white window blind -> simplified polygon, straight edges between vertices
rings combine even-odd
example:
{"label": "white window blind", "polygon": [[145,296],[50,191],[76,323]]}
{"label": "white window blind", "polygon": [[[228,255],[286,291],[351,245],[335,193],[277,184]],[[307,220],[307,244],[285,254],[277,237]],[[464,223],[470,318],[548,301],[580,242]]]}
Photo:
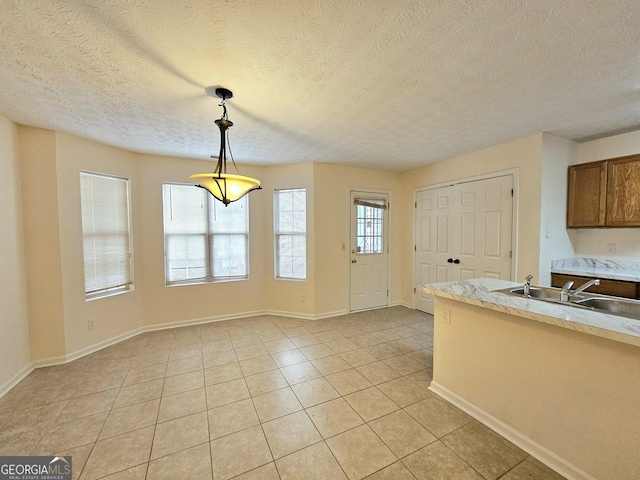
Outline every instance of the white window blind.
{"label": "white window blind", "polygon": [[275,215],[276,277],[287,279],[306,279],[306,189],[284,189],[275,191]]}
{"label": "white window blind", "polygon": [[354,198],[354,204],[356,205],[374,208],[387,209],[387,203],[385,199],[369,198]]}
{"label": "white window blind", "polygon": [[130,208],[129,183],[128,179],[93,173],[80,172],[84,268],[85,280],[85,298],[91,299],[123,292],[130,290],[133,284],[130,221]]}
{"label": "white window blind", "polygon": [[246,197],[225,207],[204,190],[189,184],[163,184],[163,217],[164,217],[166,284],[197,283],[243,279],[248,278],[248,201]]}

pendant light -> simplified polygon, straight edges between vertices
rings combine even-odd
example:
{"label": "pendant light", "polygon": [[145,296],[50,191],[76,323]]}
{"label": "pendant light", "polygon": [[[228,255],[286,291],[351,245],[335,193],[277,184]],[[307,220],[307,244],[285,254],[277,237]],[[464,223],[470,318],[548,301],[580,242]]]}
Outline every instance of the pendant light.
{"label": "pendant light", "polygon": [[217,164],[213,173],[196,174],[189,177],[197,186],[205,189],[226,206],[230,203],[238,200],[243,197],[251,191],[261,189],[261,184],[259,180],[249,177],[240,175],[230,150],[231,159],[238,174],[231,174],[227,173],[227,156],[228,130],[233,124],[228,118],[225,102],[228,99],[233,97],[233,93],[229,90],[224,88],[215,88],[215,94],[223,101],[218,105],[223,107],[223,114],[221,118],[215,121],[220,131],[220,151]]}

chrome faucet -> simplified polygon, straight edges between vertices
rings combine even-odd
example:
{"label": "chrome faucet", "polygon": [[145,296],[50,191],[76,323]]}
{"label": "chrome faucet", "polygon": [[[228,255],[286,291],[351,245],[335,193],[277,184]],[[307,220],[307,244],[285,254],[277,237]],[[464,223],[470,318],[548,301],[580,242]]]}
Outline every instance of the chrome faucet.
{"label": "chrome faucet", "polygon": [[593,285],[600,285],[600,279],[592,279],[574,290],[570,290],[574,283],[573,281],[569,281],[562,287],[560,295],[560,300],[566,302],[571,302],[572,296],[582,292]]}
{"label": "chrome faucet", "polygon": [[525,279],[523,292],[524,296],[530,296],[531,282],[532,278],[533,280],[533,275],[528,275]]}
{"label": "chrome faucet", "polygon": [[569,281],[561,288],[560,299],[561,301],[565,302],[569,301],[570,297],[571,287],[572,287],[574,283],[573,281]]}

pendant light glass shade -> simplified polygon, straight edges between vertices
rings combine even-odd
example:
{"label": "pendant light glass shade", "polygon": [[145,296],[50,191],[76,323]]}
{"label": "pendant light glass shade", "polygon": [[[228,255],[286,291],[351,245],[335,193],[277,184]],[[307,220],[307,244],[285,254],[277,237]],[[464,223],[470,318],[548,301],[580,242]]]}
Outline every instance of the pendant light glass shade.
{"label": "pendant light glass shade", "polygon": [[261,189],[261,184],[259,180],[249,177],[236,174],[228,174],[226,170],[227,158],[226,154],[227,134],[227,129],[233,125],[232,121],[228,120],[225,100],[233,96],[232,92],[223,88],[216,88],[215,93],[218,97],[222,98],[223,116],[215,122],[221,132],[220,151],[216,167],[213,173],[196,174],[189,177],[190,179],[197,183],[197,186],[205,189],[226,206],[230,203],[238,200],[253,190]]}
{"label": "pendant light glass shade", "polygon": [[249,177],[231,174],[206,173],[192,175],[189,179],[197,181],[199,187],[205,188],[208,191],[217,199],[227,205],[232,202],[237,201],[248,193],[254,190],[261,189],[261,185],[259,180]]}

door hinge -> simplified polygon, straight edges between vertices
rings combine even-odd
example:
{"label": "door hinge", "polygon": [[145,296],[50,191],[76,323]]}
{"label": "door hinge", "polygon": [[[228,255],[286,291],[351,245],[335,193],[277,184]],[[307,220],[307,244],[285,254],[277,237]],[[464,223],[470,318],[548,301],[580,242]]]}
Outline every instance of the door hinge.
{"label": "door hinge", "polygon": [[414,203],[414,208],[417,208],[417,202]]}
{"label": "door hinge", "polygon": [[414,287],[413,292],[414,294],[417,293],[416,287]]}
{"label": "door hinge", "polygon": [[510,251],[509,256],[509,258],[512,258],[512,251]]}
{"label": "door hinge", "polygon": [[511,195],[513,198],[514,194],[514,189],[511,189]]}
{"label": "door hinge", "polygon": [[417,251],[417,245],[414,245],[414,251]]}

